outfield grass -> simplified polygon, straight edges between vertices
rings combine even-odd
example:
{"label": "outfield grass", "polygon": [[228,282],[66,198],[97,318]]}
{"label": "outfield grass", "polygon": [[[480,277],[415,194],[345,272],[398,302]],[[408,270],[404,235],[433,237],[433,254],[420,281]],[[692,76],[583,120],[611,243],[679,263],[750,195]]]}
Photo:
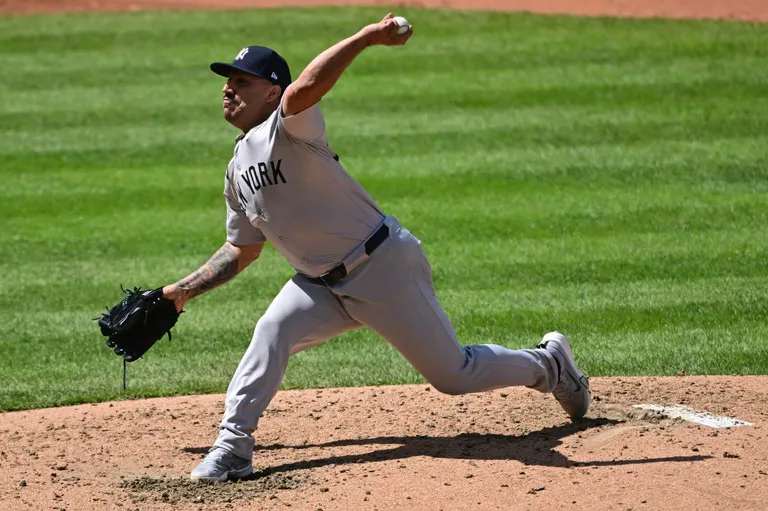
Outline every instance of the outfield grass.
{"label": "outfield grass", "polygon": [[[438,293],[464,344],[493,342],[515,348],[531,346],[551,328],[569,333],[583,368],[591,375],[759,374],[768,372],[768,235],[768,67],[768,30],[765,25],[706,21],[626,20],[407,10],[417,33],[405,49],[368,49],[323,102],[331,142],[347,168],[383,206],[422,239],[432,262]],[[129,390],[121,392],[121,363],[105,346],[93,318],[120,298],[119,284],[153,287],[175,281],[203,263],[224,240],[223,176],[236,132],[220,118],[220,79],[206,68],[210,61],[231,59],[242,46],[255,43],[274,46],[292,63],[294,76],[321,50],[381,15],[381,9],[336,9],[182,13],[178,12],[0,18],[0,330],[0,411],[129,397],[224,391],[259,316],[293,272],[274,250],[230,284],[190,303],[170,343],[162,341],[129,369]],[[362,329],[291,358],[284,388],[421,382],[420,378],[394,350],[370,332]]]}

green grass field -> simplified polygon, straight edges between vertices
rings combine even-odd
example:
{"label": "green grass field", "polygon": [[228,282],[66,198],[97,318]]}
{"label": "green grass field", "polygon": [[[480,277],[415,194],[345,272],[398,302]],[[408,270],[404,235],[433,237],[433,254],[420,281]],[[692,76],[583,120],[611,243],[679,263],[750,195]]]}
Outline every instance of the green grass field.
{"label": "green grass field", "polygon": [[[417,32],[406,48],[372,48],[362,55],[322,103],[332,144],[348,170],[390,212],[422,239],[432,262],[438,295],[464,343],[496,343],[515,348],[533,346],[544,332],[557,328],[571,336],[581,365],[591,375],[756,374],[768,373],[768,93],[768,26],[730,22],[595,19],[525,15],[406,10]],[[221,79],[207,69],[212,60],[230,60],[246,44],[272,45],[291,62],[294,76],[320,51],[382,15],[381,8],[47,16],[0,19],[0,411],[142,396],[223,392],[250,339],[253,326],[292,271],[273,249],[233,282],[189,303],[171,342],[161,341],[141,361],[129,366],[128,392],[122,393],[120,360],[106,348],[93,318],[121,297],[119,284],[153,287],[176,281],[202,264],[224,240],[223,175],[237,132],[220,118]],[[292,357],[283,388],[408,383],[424,381],[389,345],[365,329]]]}

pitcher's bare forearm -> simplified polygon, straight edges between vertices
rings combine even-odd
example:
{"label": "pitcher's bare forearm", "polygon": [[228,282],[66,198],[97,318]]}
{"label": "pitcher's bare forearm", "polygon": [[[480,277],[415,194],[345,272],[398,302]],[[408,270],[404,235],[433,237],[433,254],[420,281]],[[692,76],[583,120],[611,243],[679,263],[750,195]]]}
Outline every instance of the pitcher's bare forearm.
{"label": "pitcher's bare forearm", "polygon": [[316,103],[333,87],[349,64],[366,48],[371,44],[370,38],[362,31],[338,43],[317,56],[288,88],[283,101],[283,114],[289,116],[302,111]]}
{"label": "pitcher's bare forearm", "polygon": [[366,48],[373,45],[400,45],[405,44],[412,34],[411,28],[406,34],[397,35],[398,25],[393,21],[391,12],[378,23],[368,25],[352,36],[340,41],[317,56],[303,71],[299,76],[286,90],[282,105],[282,113],[286,116],[294,115],[317,103],[336,83],[344,71],[359,54]]}
{"label": "pitcher's bare forearm", "polygon": [[187,301],[216,287],[230,280],[251,263],[259,256],[263,244],[259,244],[239,247],[227,242],[205,263],[197,270],[183,279],[163,289],[163,294],[166,298],[174,300],[179,311]]}
{"label": "pitcher's bare forearm", "polygon": [[177,283],[181,296],[187,299],[194,297],[228,281],[237,274],[237,256],[231,246],[225,244],[200,268],[191,274]]}

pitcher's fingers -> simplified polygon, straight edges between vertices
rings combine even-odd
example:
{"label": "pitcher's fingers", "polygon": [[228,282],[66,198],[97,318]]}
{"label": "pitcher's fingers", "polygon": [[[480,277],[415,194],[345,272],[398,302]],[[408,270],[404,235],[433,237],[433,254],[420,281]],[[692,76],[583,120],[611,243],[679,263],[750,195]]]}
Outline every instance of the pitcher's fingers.
{"label": "pitcher's fingers", "polygon": [[413,34],[413,26],[409,24],[409,31],[404,34],[399,35],[397,36],[399,40],[399,44],[405,44],[410,38]]}

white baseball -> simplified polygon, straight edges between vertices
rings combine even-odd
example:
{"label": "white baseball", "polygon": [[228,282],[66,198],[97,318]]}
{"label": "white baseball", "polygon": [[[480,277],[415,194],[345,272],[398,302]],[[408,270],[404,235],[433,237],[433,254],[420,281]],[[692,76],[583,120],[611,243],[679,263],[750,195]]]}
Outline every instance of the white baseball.
{"label": "white baseball", "polygon": [[399,27],[396,35],[402,35],[407,33],[409,29],[409,23],[407,19],[400,16],[396,16],[391,19],[396,22]]}

